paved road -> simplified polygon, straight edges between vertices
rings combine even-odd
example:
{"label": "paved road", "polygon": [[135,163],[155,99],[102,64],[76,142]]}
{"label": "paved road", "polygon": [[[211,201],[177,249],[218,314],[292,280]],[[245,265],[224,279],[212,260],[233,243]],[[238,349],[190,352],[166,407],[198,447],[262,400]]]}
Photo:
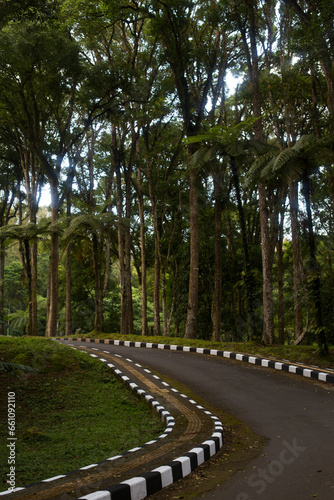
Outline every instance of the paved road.
{"label": "paved road", "polygon": [[[218,408],[232,414],[249,425],[254,431],[268,439],[268,443],[258,458],[251,462],[247,468],[237,473],[227,482],[215,490],[200,497],[201,499],[252,500],[306,500],[313,498],[320,500],[334,500],[334,385],[307,380],[300,377],[210,356],[181,352],[96,344],[95,347],[125,356],[175,379],[188,386],[193,392]],[[85,343],[72,342],[70,343],[85,345]]]}

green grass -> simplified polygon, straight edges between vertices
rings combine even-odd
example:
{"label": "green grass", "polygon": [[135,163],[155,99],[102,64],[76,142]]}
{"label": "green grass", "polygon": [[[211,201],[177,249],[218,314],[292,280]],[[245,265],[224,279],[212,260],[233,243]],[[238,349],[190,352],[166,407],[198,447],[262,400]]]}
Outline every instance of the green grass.
{"label": "green grass", "polygon": [[4,479],[9,471],[7,443],[8,433],[7,424],[7,392],[16,392],[16,486],[22,486],[91,464],[96,463],[144,443],[158,436],[164,427],[159,417],[144,401],[139,399],[118,380],[107,366],[85,353],[79,352],[50,340],[33,338],[0,338],[0,360],[32,366],[39,373],[21,372],[11,374],[0,371],[1,394],[0,399],[0,466],[2,473],[0,490],[6,490],[8,486]]}
{"label": "green grass", "polygon": [[213,342],[205,340],[195,339],[187,339],[180,337],[148,336],[134,335],[106,334],[97,334],[93,332],[89,334],[78,336],[80,338],[97,338],[114,339],[141,342],[146,342],[182,345],[237,352],[276,358],[280,360],[288,360],[292,362],[314,365],[324,368],[334,368],[334,346],[330,346],[330,354],[326,357],[319,356],[317,345],[301,345],[297,346],[291,345],[277,345],[267,346],[260,343],[252,342]]}

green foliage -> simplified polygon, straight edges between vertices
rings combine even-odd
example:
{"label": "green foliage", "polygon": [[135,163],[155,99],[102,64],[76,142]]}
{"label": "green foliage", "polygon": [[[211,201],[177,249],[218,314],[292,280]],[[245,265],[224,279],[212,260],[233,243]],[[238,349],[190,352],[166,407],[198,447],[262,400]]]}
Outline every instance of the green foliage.
{"label": "green foliage", "polygon": [[[0,7],[0,150],[1,222],[0,237],[6,249],[3,310],[9,314],[10,326],[24,332],[27,322],[27,271],[10,252],[21,243],[38,243],[38,294],[45,298],[38,304],[39,334],[45,329],[50,241],[55,232],[60,236],[59,289],[59,331],[65,328],[65,251],[71,246],[72,310],[72,331],[93,331],[97,277],[104,278],[107,234],[110,235],[112,275],[106,285],[104,300],[104,329],[118,331],[120,323],[120,278],[118,272],[118,238],[125,226],[130,228],[133,263],[132,275],[135,331],[140,332],[141,315],[140,268],[140,226],[138,204],[139,188],[143,194],[148,294],[149,328],[152,321],[152,291],[155,239],[158,233],[160,265],[166,276],[167,315],[171,314],[171,333],[183,332],[187,308],[189,273],[189,168],[196,172],[199,215],[200,264],[199,305],[199,337],[209,338],[214,281],[214,204],[218,199],[222,208],[223,295],[221,336],[245,337],[247,305],[245,299],[248,274],[255,280],[254,303],[258,319],[262,313],[261,242],[257,188],[260,182],[266,185],[268,217],[272,244],[274,299],[276,308],[278,267],[273,250],[277,235],[276,221],[280,191],[286,195],[289,178],[299,181],[306,170],[312,182],[311,197],[316,243],[321,272],[323,306],[327,338],[333,336],[331,239],[333,234],[334,160],[332,94],[332,6],[330,1],[306,2],[301,11],[294,2],[255,3],[258,43],[263,49],[258,55],[261,117],[254,117],[254,84],[250,69],[251,47],[247,48],[251,9],[247,3],[176,0],[165,2],[108,1],[4,0]],[[291,340],[294,326],[292,262],[288,206],[285,213],[284,286],[286,333]],[[58,207],[53,206],[53,223],[39,213],[36,225],[29,222],[39,191],[47,179],[57,191]],[[304,273],[308,268],[305,212],[301,204],[299,218]],[[305,287],[315,276],[305,273],[303,304],[304,315],[314,313]],[[229,71],[241,82],[233,94],[227,92]],[[241,199],[237,198],[235,174],[229,167],[230,158],[235,157]],[[245,274],[245,239],[248,245],[251,269]],[[254,140],[254,129],[262,125],[262,141]],[[213,180],[221,177],[219,193],[213,193]],[[240,218],[240,205],[245,213],[245,235]],[[307,339],[311,342],[318,334],[310,329]],[[187,153],[196,150],[189,163]],[[115,215],[127,212],[127,220]],[[124,195],[125,184],[128,188],[128,201]],[[92,254],[96,237],[98,250]],[[22,262],[28,256],[21,251]],[[116,168],[122,175],[116,179]],[[259,318],[257,329],[263,328]]]}
{"label": "green foliage", "polygon": [[[17,409],[16,416],[16,425],[20,432],[20,464],[16,476],[17,486],[22,486],[74,470],[92,463],[97,463],[157,437],[163,431],[163,425],[158,415],[152,412],[145,402],[126,389],[123,383],[117,379],[109,368],[98,360],[94,360],[86,353],[74,351],[67,347],[45,339],[28,338],[20,339],[0,338],[1,355],[7,363],[19,353],[42,373],[30,371],[24,373],[24,378],[15,378],[0,372],[1,382],[15,392]],[[3,399],[0,408],[0,415],[3,422],[6,418],[8,408]],[[5,445],[1,447],[1,467],[5,467]],[[0,432],[2,443],[6,441],[6,428],[2,426]],[[6,483],[2,483],[0,489],[6,489]]]}

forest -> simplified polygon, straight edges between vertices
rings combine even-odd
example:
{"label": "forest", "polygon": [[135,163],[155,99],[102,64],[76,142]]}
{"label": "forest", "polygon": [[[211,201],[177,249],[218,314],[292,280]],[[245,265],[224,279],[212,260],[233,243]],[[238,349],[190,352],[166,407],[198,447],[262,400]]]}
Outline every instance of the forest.
{"label": "forest", "polygon": [[334,2],[327,0],[1,0],[0,13],[0,335],[18,334],[55,336],[105,332],[127,334],[171,336],[241,342],[249,339],[269,344],[316,343],[324,355],[334,340],[334,275],[333,262],[334,198]]}

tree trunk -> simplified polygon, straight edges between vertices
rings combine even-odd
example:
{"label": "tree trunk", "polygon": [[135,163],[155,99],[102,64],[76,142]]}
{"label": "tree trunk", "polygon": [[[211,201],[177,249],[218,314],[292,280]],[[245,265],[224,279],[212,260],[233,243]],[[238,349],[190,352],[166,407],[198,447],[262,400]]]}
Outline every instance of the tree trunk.
{"label": "tree trunk", "polygon": [[69,338],[72,334],[72,318],[71,295],[72,284],[71,273],[71,245],[70,242],[66,250],[65,272],[66,280],[66,295],[65,318],[65,336]]}
{"label": "tree trunk", "polygon": [[160,247],[159,249],[160,241],[160,236],[158,220],[158,213],[156,189],[155,188],[152,176],[152,169],[151,164],[149,159],[147,168],[147,172],[149,188],[149,193],[150,197],[153,222],[154,238],[154,272],[153,295],[154,317],[154,335],[160,335],[161,330],[160,325],[160,276],[161,268]]}
{"label": "tree trunk", "polygon": [[233,252],[232,245],[231,226],[230,219],[228,211],[228,206],[226,209],[226,224],[227,232],[226,230],[227,242],[228,257],[229,271],[230,282],[231,296],[231,304],[233,320],[234,328],[234,334],[237,334],[238,330],[238,324],[237,317],[238,317],[236,301],[235,286],[234,272],[233,265],[233,260],[232,256]]}
{"label": "tree trunk", "polygon": [[189,286],[188,303],[187,318],[185,332],[185,338],[194,339],[197,337],[198,296],[199,281],[199,243],[198,220],[198,200],[197,177],[196,169],[192,168],[189,175],[190,199],[190,267]]}
{"label": "tree trunk", "polygon": [[305,170],[303,177],[303,191],[305,199],[307,218],[309,249],[310,261],[311,285],[311,290],[314,302],[316,326],[317,328],[316,332],[318,345],[322,355],[328,354],[328,346],[323,322],[322,307],[321,292],[320,269],[319,271],[316,255],[316,245],[313,227],[311,204],[310,197],[310,183],[307,171]]}
{"label": "tree trunk", "polygon": [[[71,298],[72,292],[71,262],[71,243],[69,243],[66,249],[65,271],[66,289],[65,321],[65,336],[70,337],[72,334],[72,302]],[[68,173],[67,181],[66,204],[66,213],[68,220],[68,226],[69,224],[69,219],[71,215],[72,203],[72,191],[73,181],[75,173],[75,163],[70,159],[70,165]]]}
{"label": "tree trunk", "polygon": [[142,302],[142,328],[141,332],[143,336],[148,334],[147,311],[147,291],[146,268],[146,255],[145,232],[144,207],[143,193],[142,190],[142,181],[140,168],[138,167],[137,171],[138,189],[138,205],[139,209],[140,231],[140,238],[141,260],[141,280]]}
{"label": "tree trunk", "polygon": [[222,319],[221,315],[222,305],[222,243],[221,239],[222,229],[222,203],[220,198],[221,194],[221,180],[222,176],[220,172],[213,175],[214,185],[214,193],[215,203],[214,207],[215,229],[215,260],[214,283],[214,290],[212,306],[212,315],[213,327],[212,340],[219,342],[221,339],[221,331]]}
{"label": "tree trunk", "polygon": [[26,273],[28,281],[28,323],[26,327],[26,332],[28,335],[32,335],[32,298],[31,275],[31,258],[30,247],[28,238],[25,238],[23,241],[25,256],[26,269]]}
{"label": "tree trunk", "polygon": [[269,230],[268,217],[266,194],[266,189],[262,181],[259,185],[259,195],[260,215],[261,231],[262,253],[263,292],[263,330],[262,341],[266,344],[272,344],[274,341],[274,325],[273,302],[273,292],[272,269],[271,247]]}
{"label": "tree trunk", "polygon": [[[261,116],[261,96],[259,80],[259,76],[258,43],[259,44],[257,3],[253,0],[246,0],[246,4],[248,16],[247,22],[249,26],[249,32],[246,31],[245,24],[241,18],[240,4],[233,3],[243,41],[246,57],[248,69],[251,90],[253,109],[253,116],[257,119],[254,124],[254,136],[256,140],[263,141],[263,126]],[[272,263],[270,237],[267,204],[266,187],[262,181],[258,187],[262,250],[263,293],[263,330],[262,339],[264,343],[272,344],[274,339],[273,289],[272,276]]]}
{"label": "tree trunk", "polygon": [[37,337],[38,333],[38,318],[37,295],[37,272],[38,250],[38,246],[37,242],[33,242],[30,246],[31,258],[31,280],[30,284],[31,290],[31,305],[30,303],[31,311],[31,334]]}
{"label": "tree trunk", "polygon": [[[132,300],[131,277],[131,256],[130,252],[131,248],[129,220],[126,224],[122,224],[123,210],[123,199],[121,174],[119,165],[115,167],[117,182],[117,197],[118,227],[118,240],[119,256],[120,276],[121,298],[121,334],[124,335],[133,333],[133,313]],[[129,180],[125,180],[127,186],[126,189],[126,204],[128,206],[129,188]],[[128,207],[127,207],[126,211],[128,215]]]}
{"label": "tree trunk", "polygon": [[[52,337],[57,335],[58,319],[58,277],[59,255],[59,241],[58,228],[53,228],[51,235],[50,266],[49,281],[49,307],[46,336]],[[57,183],[54,179],[50,180],[51,190],[51,220],[54,224],[58,219],[58,198]]]}
{"label": "tree trunk", "polygon": [[167,336],[168,325],[167,310],[167,305],[166,284],[166,274],[164,269],[162,269],[161,278],[161,290],[162,302],[163,322],[163,336]]}
{"label": "tree trunk", "polygon": [[283,249],[284,227],[284,200],[282,199],[281,201],[280,218],[278,226],[277,256],[278,276],[278,335],[280,344],[284,345],[285,330],[284,311],[284,277],[283,254]]}
{"label": "tree trunk", "polygon": [[294,307],[295,329],[294,336],[297,340],[301,335],[303,331],[302,295],[301,284],[302,286],[301,265],[300,240],[299,235],[298,212],[298,183],[291,180],[289,182],[289,197],[290,207],[291,229],[292,241],[293,263],[293,275],[294,297]]}
{"label": "tree trunk", "polygon": [[94,331],[98,333],[103,331],[103,304],[102,295],[101,272],[101,246],[99,243],[97,234],[93,234],[92,237],[93,264],[94,272],[95,296],[95,308],[94,327]]}
{"label": "tree trunk", "polygon": [[152,211],[153,217],[154,239],[154,274],[153,293],[154,315],[154,334],[159,336],[161,334],[160,321],[160,275],[161,271],[160,260],[160,250],[159,246],[160,242],[160,237],[158,224],[158,220],[157,205],[155,195],[151,196]]}
{"label": "tree trunk", "polygon": [[232,172],[233,181],[236,193],[239,219],[241,229],[244,259],[245,284],[246,294],[247,313],[248,323],[248,333],[250,340],[253,340],[256,335],[255,326],[255,293],[250,261],[249,254],[248,243],[244,210],[241,197],[239,177],[235,157],[231,157],[230,161],[230,165]]}
{"label": "tree trunk", "polygon": [[122,335],[133,334],[133,311],[132,298],[131,275],[131,241],[130,226],[131,204],[131,167],[124,167],[125,197],[125,215],[128,220],[124,223],[122,219],[124,214],[123,205],[123,197],[120,152],[117,143],[117,131],[114,125],[112,127],[112,147],[114,158],[114,167],[116,175],[117,197],[118,233],[118,245],[119,261],[120,277],[121,299],[121,316],[120,321],[121,325],[120,330]]}
{"label": "tree trunk", "polygon": [[127,223],[125,229],[125,246],[124,244],[125,258],[124,260],[125,264],[125,278],[126,300],[126,330],[129,335],[133,334],[133,313],[132,290],[131,263],[131,235],[130,228],[131,208],[132,204],[131,195],[131,166],[128,166],[128,168],[124,168],[125,182],[126,215]]}
{"label": "tree trunk", "polygon": [[121,306],[120,331],[121,335],[126,334],[126,311],[127,303],[125,283],[125,267],[124,256],[125,238],[124,234],[125,230],[124,226],[122,223],[123,210],[122,203],[122,182],[120,168],[118,164],[115,168],[116,175],[117,189],[117,203],[118,225],[118,247],[119,261],[120,279],[121,301]]}

